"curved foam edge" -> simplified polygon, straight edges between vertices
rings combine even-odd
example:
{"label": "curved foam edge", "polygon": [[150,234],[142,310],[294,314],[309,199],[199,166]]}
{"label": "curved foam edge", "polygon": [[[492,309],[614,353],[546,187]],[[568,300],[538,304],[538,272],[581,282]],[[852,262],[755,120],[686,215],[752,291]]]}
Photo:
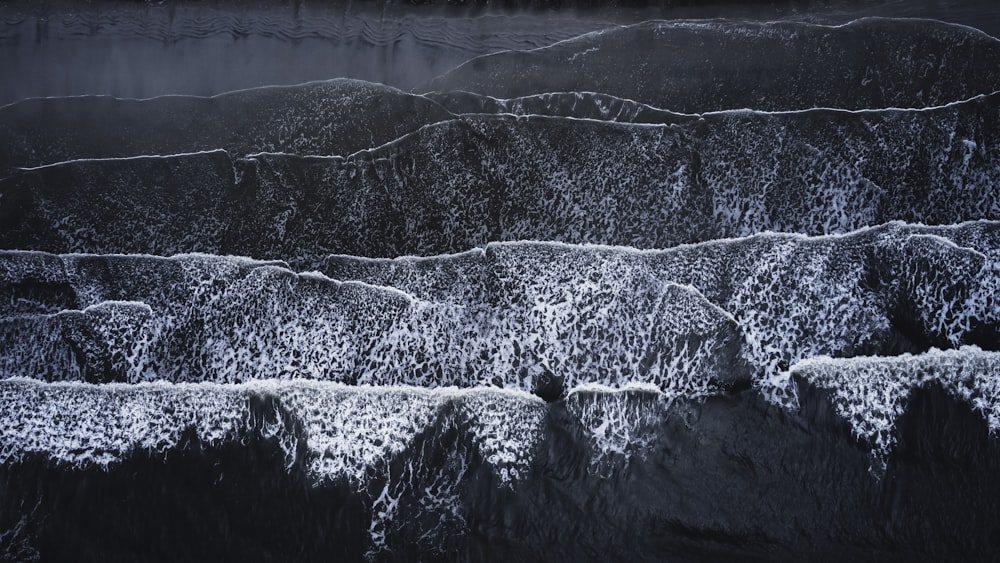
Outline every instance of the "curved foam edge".
{"label": "curved foam edge", "polygon": [[[888,113],[935,112],[984,100],[1000,95],[1000,90],[986,92],[936,105],[916,107],[883,107],[850,109],[835,107],[818,107],[778,110],[764,110],[747,107],[686,113],[661,108],[624,97],[599,92],[581,91],[554,91],[509,98],[503,98],[461,90],[427,92],[423,96],[436,102],[458,116],[463,117],[498,115],[517,117],[546,117],[586,121],[603,121],[618,122],[636,125],[668,125],[698,120],[703,118],[747,115],[767,116],[800,115],[850,115],[875,116]],[[592,104],[581,109],[590,114],[581,116],[564,113],[558,104],[566,104],[569,99],[573,101],[573,108],[582,103]],[[476,102],[483,107],[483,111],[458,111],[452,106],[461,106],[463,97],[470,103]],[[618,112],[611,113],[611,107],[618,107]],[[451,102],[450,97],[460,99]],[[648,117],[640,118],[644,113]]]}
{"label": "curved foam edge", "polygon": [[402,95],[414,95],[396,87],[381,83],[352,78],[331,78],[333,79],[314,80],[293,84],[279,84],[263,85],[237,89],[209,95],[173,94],[165,94],[141,98],[134,98],[101,94],[87,94],[60,96],[28,97],[0,106],[0,112],[22,104],[35,103],[41,101],[76,100],[103,100],[133,102],[143,102],[166,99],[197,100],[207,100],[224,99],[228,97],[266,92],[281,92],[318,86],[331,85],[353,85],[366,86]]}

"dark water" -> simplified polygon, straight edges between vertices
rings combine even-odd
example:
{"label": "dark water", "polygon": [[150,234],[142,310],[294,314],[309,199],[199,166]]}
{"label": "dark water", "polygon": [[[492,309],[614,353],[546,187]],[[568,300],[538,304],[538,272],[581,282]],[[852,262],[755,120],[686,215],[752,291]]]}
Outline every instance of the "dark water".
{"label": "dark water", "polygon": [[759,20],[803,20],[837,24],[868,16],[929,18],[972,26],[994,36],[1000,35],[1000,10],[994,1],[921,1],[883,2],[750,2],[577,4],[526,4],[526,12],[502,5],[414,5],[359,2],[196,3],[10,2],[0,7],[0,76],[7,77],[0,85],[0,105],[28,97],[103,94],[137,99],[166,94],[209,95],[262,85],[289,84],[340,77],[356,78],[409,89],[445,72],[472,57],[508,49],[532,49],[611,26],[657,19],[729,18]]}
{"label": "dark water", "polygon": [[8,3],[0,10],[0,305],[0,561],[992,561],[1000,539],[1000,187],[1000,41],[996,3],[929,2],[529,5]]}
{"label": "dark water", "polygon": [[[288,467],[276,440],[261,438],[252,423],[245,439],[212,446],[186,434],[165,457],[136,450],[107,470],[71,468],[35,455],[3,466],[5,526],[15,525],[5,538],[10,559],[25,559],[37,549],[44,560],[198,560],[236,557],[257,560],[360,560],[371,547],[371,528],[386,527],[378,560],[508,560],[541,561],[614,560],[748,561],[845,560],[890,561],[989,560],[996,541],[998,448],[979,415],[935,386],[916,392],[899,424],[899,442],[880,481],[870,475],[868,455],[821,392],[806,392],[799,411],[790,414],[750,393],[676,406],[648,429],[651,446],[645,458],[610,458],[597,471],[590,461],[593,449],[577,419],[556,403],[545,410],[544,430],[531,471],[512,489],[500,484],[461,429],[446,423],[447,412],[387,464],[387,477],[375,477],[366,492],[333,483],[315,484],[301,463]],[[407,489],[388,523],[369,507],[383,487]],[[455,506],[435,507],[425,487],[442,484]],[[420,474],[407,473],[408,463],[420,462]]]}

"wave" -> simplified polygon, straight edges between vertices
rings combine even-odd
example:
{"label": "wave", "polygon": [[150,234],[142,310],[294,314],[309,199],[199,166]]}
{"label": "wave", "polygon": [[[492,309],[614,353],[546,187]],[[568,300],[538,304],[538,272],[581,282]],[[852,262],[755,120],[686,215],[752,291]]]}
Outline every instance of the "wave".
{"label": "wave", "polygon": [[552,92],[509,99],[500,99],[464,91],[430,92],[423,96],[439,103],[454,114],[489,114],[538,115],[634,123],[663,124],[684,123],[697,120],[700,116],[693,114],[682,114],[659,109],[630,100],[593,92]]}
{"label": "wave", "polygon": [[237,157],[260,152],[329,155],[346,154],[385,144],[424,125],[455,118],[432,101],[383,85],[354,80],[341,79],[290,86],[255,88],[208,97],[166,96],[143,100],[120,99],[103,96],[29,99],[0,108],[0,138],[4,139],[0,160],[0,175],[19,167],[35,167],[69,160],[177,154],[222,149]]}
{"label": "wave", "polygon": [[18,306],[0,319],[0,369],[5,375],[57,380],[137,382],[147,380],[234,382],[258,379],[309,378],[361,385],[490,386],[528,391],[552,400],[584,382],[621,387],[634,382],[648,383],[673,396],[700,396],[746,379],[736,357],[740,336],[733,319],[690,288],[652,279],[636,279],[614,291],[579,292],[569,303],[556,287],[546,296],[517,291],[497,292],[492,303],[439,303],[415,299],[399,290],[354,282],[337,282],[316,274],[295,274],[279,266],[204,256],[182,256],[170,259],[118,256],[46,256],[47,266],[34,268],[42,254],[28,254],[22,267],[19,252],[5,255],[11,302],[24,302],[32,293],[21,290],[24,286],[73,287],[78,308],[45,313],[46,302]]}
{"label": "wave", "polygon": [[494,467],[501,482],[511,484],[530,466],[532,453],[540,434],[545,403],[528,394],[492,389],[427,389],[416,387],[358,387],[317,381],[259,381],[237,385],[149,383],[125,384],[46,383],[35,380],[13,378],[0,381],[0,401],[3,405],[0,460],[7,464],[35,454],[44,454],[54,463],[80,467],[118,465],[137,449],[166,455],[192,432],[205,447],[242,439],[253,432],[279,441],[290,466],[301,462],[315,481],[343,480],[358,488],[367,486],[373,478],[388,470],[393,457],[405,452],[418,435],[434,425],[452,425],[469,434],[482,460]]}
{"label": "wave", "polygon": [[988,222],[975,222],[957,226],[927,227],[895,223],[840,236],[811,238],[798,235],[767,234],[653,251],[638,251],[626,248],[582,247],[547,243],[492,244],[481,250],[450,256],[377,260],[332,255],[321,269],[329,275],[342,279],[395,287],[424,299],[465,304],[492,302],[500,288],[543,302],[553,293],[567,295],[625,291],[637,279],[665,280],[693,287],[715,305],[732,314],[744,338],[740,356],[753,368],[755,382],[780,403],[787,400],[787,370],[793,363],[818,355],[847,356],[896,354],[972,343],[995,349],[1000,327],[996,306],[1000,299],[999,277],[1000,225]]}
{"label": "wave", "polygon": [[495,244],[455,256],[380,260],[331,255],[322,267],[325,274],[294,274],[281,264],[211,256],[91,256],[6,252],[0,263],[7,306],[0,322],[3,373],[52,380],[135,382],[149,380],[235,382],[268,378],[307,378],[363,385],[490,386],[527,391],[551,400],[580,385],[595,383],[618,387],[647,383],[669,397],[705,396],[754,384],[776,403],[795,404],[787,370],[796,362],[815,356],[889,355],[974,344],[994,349],[1000,330],[1000,225],[977,222],[947,227],[913,226],[897,223],[840,236],[818,237],[770,234],[655,251],[542,243]]}
{"label": "wave", "polygon": [[504,99],[548,92],[594,91],[686,113],[745,108],[779,110],[831,107],[850,109],[935,106],[995,91],[999,77],[993,70],[1000,55],[1000,42],[978,30],[931,20],[865,18],[838,27],[796,22],[767,23],[722,21],[649,22],[595,32],[535,50],[502,52],[478,57],[415,89],[419,92],[463,90]]}
{"label": "wave", "polygon": [[[369,507],[369,549],[378,552],[407,526],[408,515],[420,515],[423,540],[442,540],[433,530],[443,522],[451,525],[451,533],[467,534],[461,497],[464,482],[481,479],[482,469],[488,470],[490,486],[512,492],[535,473],[534,458],[549,428],[547,404],[527,394],[496,390],[349,387],[337,384],[302,381],[263,381],[238,385],[143,383],[138,385],[60,383],[52,384],[29,380],[0,380],[0,460],[7,468],[41,458],[47,466],[70,468],[79,474],[92,469],[112,473],[140,453],[165,461],[193,442],[208,451],[230,444],[266,440],[280,449],[288,472],[304,471],[313,490],[345,485]],[[620,394],[580,391],[587,396],[578,421],[561,419],[561,430],[589,434],[596,445],[609,440],[598,424],[635,425],[614,405],[621,405]],[[423,547],[435,552],[447,544],[432,543]],[[610,454],[594,451],[594,462]]]}
{"label": "wave", "polygon": [[932,385],[938,385],[957,399],[966,403],[986,421],[992,436],[1000,427],[1000,354],[970,347],[959,350],[938,351],[912,356],[908,354],[897,357],[865,357],[833,359],[828,357],[809,358],[791,367],[789,372],[792,377],[831,391],[831,400],[840,416],[851,425],[853,433],[873,450],[873,469],[879,474],[884,473],[888,457],[897,443],[897,423],[907,411],[908,401],[915,390]]}
{"label": "wave", "polygon": [[[178,154],[222,149],[237,158],[263,152],[303,155],[345,155],[381,146],[427,125],[455,119],[460,114],[480,113],[555,116],[635,123],[667,124],[696,122],[700,116],[671,113],[631,101],[593,93],[553,93],[508,100],[500,100],[465,92],[434,93],[426,96],[409,94],[388,86],[350,79],[336,79],[289,86],[270,86],[236,91],[209,97],[171,95],[141,100],[95,96],[33,98],[0,107],[0,138],[5,139],[0,155],[0,175],[8,175],[20,168],[33,168],[72,160]],[[153,135],[133,135],[134,131],[157,132]]]}
{"label": "wave", "polygon": [[[798,412],[775,411],[750,394],[669,405],[642,391],[575,390],[564,402],[548,404],[524,394],[495,390],[359,388],[312,381],[256,382],[238,385],[190,384],[99,385],[0,380],[0,456],[14,506],[21,506],[17,530],[30,541],[43,521],[57,531],[75,525],[60,507],[78,515],[77,502],[101,513],[107,499],[151,486],[131,514],[184,508],[200,515],[201,507],[234,505],[221,491],[254,489],[254,506],[277,510],[291,499],[339,542],[356,542],[373,558],[467,554],[491,547],[513,556],[543,549],[553,533],[574,540],[573,549],[554,555],[562,561],[581,546],[599,546],[623,518],[658,537],[654,545],[635,534],[636,556],[653,550],[699,558],[707,533],[723,545],[710,552],[765,557],[776,546],[830,540],[831,561],[846,555],[869,556],[873,547],[853,548],[860,537],[908,560],[926,560],[951,552],[976,557],[993,533],[981,520],[997,509],[971,492],[991,495],[997,486],[990,470],[998,457],[979,413],[968,419],[964,403],[932,386],[915,390],[899,424],[910,427],[888,459],[883,481],[868,473],[869,448],[838,428],[845,423],[822,391],[804,382],[804,404]],[[919,357],[853,360],[858,367],[886,360],[896,366],[919,365],[924,381],[964,381],[990,376],[995,354],[968,349]],[[790,531],[784,525],[746,525],[785,513],[819,516]],[[94,536],[109,547],[115,531],[137,525],[104,519]],[[899,488],[912,491],[886,517],[885,505]],[[524,529],[517,542],[495,542],[496,534]],[[967,533],[958,541],[945,524],[957,519]],[[834,368],[826,360],[800,369],[802,374]],[[342,507],[329,522],[319,517],[333,502]],[[253,533],[272,545],[274,530],[266,527]],[[820,496],[820,506],[800,502],[808,491]],[[851,381],[852,362],[842,362],[843,379]],[[934,412],[922,427],[924,409]],[[271,454],[280,465],[271,471]],[[570,521],[557,515],[580,514]]]}
{"label": "wave", "polygon": [[1000,218],[995,122],[1000,118],[1000,93],[934,109],[855,112],[824,110],[785,113],[729,112],[709,114],[686,124],[645,125],[550,117],[476,116],[429,125],[388,144],[344,157],[308,157],[263,153],[234,161],[222,152],[167,157],[74,161],[26,171],[0,181],[0,193],[6,203],[0,210],[0,247],[65,252],[169,254],[194,251],[288,260],[300,268],[312,267],[330,252],[375,257],[455,252],[497,241],[528,239],[663,248],[678,244],[748,235],[767,230],[820,234],[839,233],[894,220],[935,224]]}
{"label": "wave", "polygon": [[[96,96],[27,99],[1,108],[0,131],[7,145],[0,154],[0,175],[16,167],[37,166],[70,159],[180,153],[223,148],[238,157],[259,151],[322,155],[345,154],[383,144],[418,127],[453,117],[421,96],[407,96],[388,87],[336,79],[299,86],[253,88],[206,99],[194,96],[167,96],[143,101]],[[817,99],[809,102],[785,100],[779,95],[767,92],[763,102],[749,99],[720,103],[681,103],[650,99],[639,92],[611,90],[588,79],[582,83],[558,82],[546,71],[544,78],[553,80],[519,98],[502,100],[465,92],[435,92],[428,96],[462,113],[476,112],[555,115],[646,123],[668,124],[693,120],[691,115],[678,115],[646,104],[694,114],[715,110],[748,107],[765,110],[787,110],[822,106],[854,109],[942,105],[995,91],[997,78],[977,70],[975,84],[937,73],[954,70],[956,78],[972,72],[947,60],[926,59],[941,56],[935,45],[911,45],[910,36],[947,43],[966,64],[986,65],[993,39],[972,30],[929,21],[871,19],[837,27],[798,23],[651,22],[594,33],[550,47],[558,51],[586,41],[610,42],[619,48],[620,35],[652,33],[658,42],[712,41],[708,39],[678,39],[671,34],[718,35],[721,41],[781,41],[797,53],[811,53],[811,41],[845,42],[843,49],[824,46],[834,56],[844,56],[850,63],[849,49],[878,49],[854,38],[853,34],[872,34],[906,51],[907,64],[900,64],[887,54],[887,68],[867,67],[878,79],[861,79],[886,99],[864,100]],[[802,65],[787,68],[815,92],[844,92],[843,82],[816,90]],[[677,56],[662,64],[680,65],[684,73],[696,70],[699,77],[710,75],[703,66]],[[725,89],[712,82],[711,91],[752,97],[754,90],[746,85]],[[497,92],[452,84],[448,90],[471,89],[494,96],[518,97],[526,92]],[[921,102],[891,96],[892,91],[909,89],[920,90]],[[671,87],[690,88],[692,79],[678,79],[676,68],[663,76],[671,76]],[[775,72],[776,85],[789,90],[783,96],[795,96],[792,81]],[[620,72],[638,61],[611,65]],[[741,74],[721,71],[729,80],[738,80]],[[600,45],[585,51],[591,57],[602,51]],[[547,57],[544,50],[527,53],[532,57]],[[156,131],[157,135],[135,135],[134,131]],[[728,55],[719,64],[736,64]],[[927,83],[911,84],[920,75]],[[511,51],[494,57],[515,56]],[[484,65],[478,58],[468,64]],[[517,82],[522,88],[531,81]]]}
{"label": "wave", "polygon": [[[649,124],[680,124],[698,121],[700,116],[673,113],[616,97],[586,92],[552,93],[507,100],[497,99],[466,92],[431,93],[425,96],[409,94],[388,86],[350,79],[337,79],[296,85],[253,88],[206,97],[173,95],[140,100],[97,96],[34,98],[0,107],[0,138],[5,139],[0,156],[0,174],[8,175],[20,168],[34,168],[72,160],[180,154],[221,149],[237,158],[263,152],[308,156],[345,155],[387,144],[423,126],[455,119],[461,114],[490,114],[539,115]],[[132,136],[133,131],[156,131],[156,135]]]}
{"label": "wave", "polygon": [[[478,467],[492,471],[496,487],[512,487],[528,472],[543,429],[544,403],[528,395],[495,390],[473,390],[402,388],[363,388],[313,382],[258,382],[236,386],[155,384],[123,385],[50,384],[16,379],[0,381],[3,428],[0,432],[0,462],[9,466],[40,457],[49,464],[83,470],[96,467],[108,472],[141,452],[163,459],[193,441],[210,450],[232,443],[266,440],[277,443],[289,469],[304,470],[313,489],[330,483],[347,485],[370,504],[370,549],[385,548],[385,536],[401,526],[406,514],[458,513],[457,485]],[[423,459],[423,435],[457,433],[462,437],[452,440],[450,460]],[[428,456],[441,446],[431,443]],[[441,475],[449,477],[449,482],[437,482]]]}

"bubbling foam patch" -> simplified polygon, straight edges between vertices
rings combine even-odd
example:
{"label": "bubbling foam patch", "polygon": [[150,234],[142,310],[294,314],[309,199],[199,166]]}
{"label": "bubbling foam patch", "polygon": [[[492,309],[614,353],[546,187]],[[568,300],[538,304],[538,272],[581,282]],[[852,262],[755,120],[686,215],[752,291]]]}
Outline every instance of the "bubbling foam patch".
{"label": "bubbling foam patch", "polygon": [[670,398],[651,387],[636,386],[631,388],[614,390],[599,386],[591,385],[575,389],[567,397],[566,408],[576,419],[587,435],[591,450],[591,470],[603,474],[614,471],[621,464],[627,465],[633,456],[637,455],[644,459],[647,452],[654,447],[657,437],[657,427],[664,422],[670,405]]}
{"label": "bubbling foam patch", "polygon": [[17,462],[29,455],[42,455],[53,461],[78,467],[105,466],[119,462],[138,449],[162,454],[178,446],[184,432],[192,430],[202,442],[212,446],[234,439],[247,428],[248,409],[245,394],[229,392],[219,386],[181,387],[164,383],[97,386],[78,383],[47,384],[34,380],[13,379],[0,382],[0,420],[1,461],[5,463]]}

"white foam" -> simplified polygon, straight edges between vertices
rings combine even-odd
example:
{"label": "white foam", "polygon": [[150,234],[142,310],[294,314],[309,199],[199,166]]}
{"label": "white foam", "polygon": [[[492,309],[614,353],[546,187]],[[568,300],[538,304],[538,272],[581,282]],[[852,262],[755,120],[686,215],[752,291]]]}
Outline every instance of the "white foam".
{"label": "white foam", "polygon": [[184,432],[190,430],[207,445],[217,445],[234,438],[246,428],[247,407],[244,394],[228,392],[216,386],[180,387],[165,383],[97,386],[78,383],[42,383],[35,380],[13,379],[0,382],[0,422],[0,459],[5,463],[18,461],[29,455],[41,455],[51,460],[76,466],[105,466],[120,462],[131,453],[142,450],[163,454],[170,449],[177,447]]}
{"label": "white foam", "polygon": [[[271,380],[240,384],[191,383],[173,384],[163,382],[96,385],[74,382],[46,383],[31,379],[17,378],[0,381],[0,463],[10,463],[35,455],[77,467],[106,467],[119,463],[140,449],[162,455],[179,446],[186,431],[209,447],[246,437],[254,431],[278,440],[290,464],[301,461],[314,482],[345,481],[362,490],[373,477],[385,477],[390,460],[413,446],[416,435],[439,430],[434,422],[451,425],[469,438],[501,483],[511,486],[527,474],[540,436],[545,403],[528,394],[492,389],[477,389],[349,386],[333,383],[301,380],[282,382]],[[270,397],[282,412],[270,412],[261,427],[254,429],[250,400]],[[303,439],[307,458],[300,460],[296,457]]]}
{"label": "white foam", "polygon": [[[539,302],[547,324],[555,324],[559,314],[582,314],[588,309],[576,302],[612,300],[622,295],[638,304],[644,291],[667,280],[692,286],[737,324],[744,340],[742,356],[755,369],[755,382],[776,402],[794,405],[794,397],[782,373],[793,363],[817,355],[848,356],[888,347],[894,338],[892,322],[897,307],[913,307],[918,328],[930,336],[957,347],[979,323],[995,327],[1000,296],[998,270],[1000,247],[992,233],[1000,233],[997,222],[975,222],[949,227],[928,227],[895,222],[844,234],[819,236],[768,233],[659,250],[543,242],[492,243],[484,249],[456,255],[388,260],[333,259],[327,264],[337,275],[398,287],[420,298],[462,304],[503,302],[509,295]],[[652,308],[646,303],[629,314],[638,315]]]}
{"label": "white foam", "polygon": [[880,473],[896,442],[896,422],[906,411],[909,395],[915,389],[933,383],[939,384],[950,394],[969,403],[984,419],[993,434],[1000,428],[1000,353],[983,351],[970,345],[957,350],[940,351],[936,350],[923,354],[892,357],[865,357],[834,359],[827,357],[811,358],[798,363],[789,370],[789,375],[800,377],[816,386],[832,390],[832,399],[838,414],[848,421],[855,435],[871,446],[874,456],[873,470]]}
{"label": "white foam", "polygon": [[481,456],[496,472],[501,482],[510,486],[528,475],[537,445],[541,440],[543,421],[546,411],[545,403],[533,396],[522,392],[512,391],[506,392],[480,388],[455,393],[457,397],[457,412],[460,417],[459,427],[477,428],[471,437]]}
{"label": "white foam", "polygon": [[656,442],[658,426],[664,421],[670,404],[669,398],[655,390],[641,387],[615,390],[589,386],[584,388],[576,389],[567,397],[566,407],[586,432],[592,449],[591,470],[600,473],[613,471],[619,463],[628,464],[635,454],[643,459]]}
{"label": "white foam", "polygon": [[[390,260],[331,258],[334,274],[358,281],[339,282],[317,273],[295,274],[278,265],[202,255],[171,258],[66,256],[62,260],[84,307],[107,300],[106,311],[123,308],[122,298],[149,305],[124,325],[94,309],[54,316],[16,315],[5,320],[4,376],[80,373],[60,328],[78,317],[92,328],[93,347],[115,351],[114,369],[129,381],[150,380],[237,382],[273,378],[306,378],[355,384],[476,387],[486,385],[531,391],[542,378],[560,378],[567,389],[592,383],[618,387],[650,383],[668,395],[697,397],[714,391],[712,380],[725,381],[738,376],[739,353],[753,371],[755,382],[775,401],[794,405],[783,372],[796,362],[816,355],[849,356],[887,349],[894,341],[893,315],[898,307],[912,308],[914,326],[938,342],[959,346],[979,325],[995,326],[999,293],[997,223],[980,222],[950,227],[925,227],[895,223],[842,235],[817,237],[770,234],[655,251],[606,246],[545,243],[493,244],[458,255]],[[38,254],[7,253],[6,277],[35,276]],[[57,263],[50,268],[54,280],[64,277]]]}
{"label": "white foam", "polygon": [[[58,317],[22,317],[10,322],[6,376],[36,376],[53,371],[64,376],[81,373],[74,349],[110,350],[123,358],[112,363],[113,378],[132,382],[148,380],[237,382],[273,378],[304,378],[370,385],[472,386],[487,385],[532,391],[542,377],[555,377],[568,388],[591,382],[617,386],[649,382],[672,394],[707,393],[710,379],[725,380],[734,376],[725,351],[739,344],[732,316],[708,302],[693,288],[659,281],[608,261],[602,275],[557,286],[548,274],[544,283],[513,285],[494,294],[491,301],[443,302],[415,298],[399,289],[355,281],[341,283],[316,273],[297,274],[276,265],[202,256],[168,258],[64,257],[81,305],[90,307],[107,302],[103,309],[88,309]],[[148,304],[127,330],[101,328],[117,317],[106,319],[96,313],[121,307],[120,298]],[[84,326],[98,329],[67,340],[62,326],[79,316]],[[68,360],[42,372],[40,367],[60,356],[59,349]],[[35,342],[48,340],[51,346],[42,350]]]}

